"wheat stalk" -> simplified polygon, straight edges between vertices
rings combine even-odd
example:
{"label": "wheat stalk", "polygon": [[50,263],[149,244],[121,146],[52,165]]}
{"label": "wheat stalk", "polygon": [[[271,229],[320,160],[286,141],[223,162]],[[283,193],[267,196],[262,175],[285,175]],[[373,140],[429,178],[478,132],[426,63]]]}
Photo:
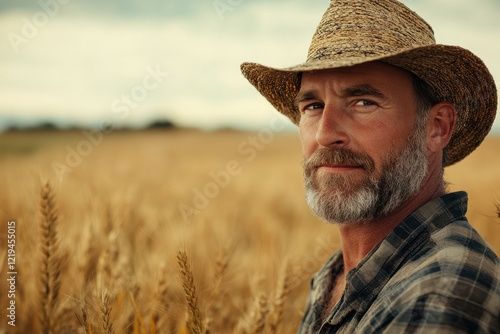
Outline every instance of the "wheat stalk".
{"label": "wheat stalk", "polygon": [[110,287],[114,292],[114,285],[116,281],[114,275],[117,275],[118,269],[116,266],[117,260],[119,253],[117,242],[118,237],[116,231],[111,231],[108,235],[106,245],[103,250],[99,256],[97,264],[96,277],[98,291],[104,289],[104,287]]}
{"label": "wheat stalk", "polygon": [[4,272],[4,269],[3,269],[6,262],[5,260],[7,259],[7,250],[5,250],[1,252],[0,257],[0,272]]}
{"label": "wheat stalk", "polygon": [[266,317],[268,313],[268,302],[264,293],[259,293],[256,300],[252,314],[252,321],[250,325],[250,333],[253,334],[263,333],[265,328],[265,323]]}
{"label": "wheat stalk", "polygon": [[150,319],[150,334],[156,334],[157,332],[155,320],[154,320],[152,316]]}
{"label": "wheat stalk", "polygon": [[179,267],[179,272],[186,299],[188,306],[189,320],[191,324],[191,329],[194,334],[202,334],[202,320],[198,306],[197,295],[193,277],[188,261],[187,256],[185,252],[179,250],[177,254],[177,258]]}
{"label": "wheat stalk", "polygon": [[160,329],[159,324],[161,320],[159,308],[163,309],[162,310],[162,314],[165,314],[169,310],[170,306],[167,294],[168,294],[168,283],[166,277],[166,267],[165,263],[162,263],[159,268],[158,277],[155,296],[155,306],[150,316],[150,333],[156,333]]}
{"label": "wheat stalk", "polygon": [[101,304],[100,302],[101,317],[102,325],[104,334],[112,334],[115,332],[114,331],[111,319],[111,313],[112,309],[109,295],[107,291],[108,290],[104,290],[101,295]]}
{"label": "wheat stalk", "polygon": [[85,334],[92,334],[92,327],[88,320],[87,307],[87,306],[84,300],[81,303],[81,309],[83,321],[84,328],[85,330]]}
{"label": "wheat stalk", "polygon": [[222,300],[222,291],[221,287],[223,279],[227,270],[228,265],[229,261],[229,256],[228,251],[226,247],[220,247],[215,259],[214,280],[214,287],[213,291],[211,295],[211,304],[208,309],[206,315],[205,324],[205,329],[208,330],[209,326],[211,326],[215,319],[219,319],[219,322],[224,319],[220,319],[220,315]]}
{"label": "wheat stalk", "polygon": [[[135,316],[134,323],[135,325],[138,320],[138,325],[140,328],[138,326],[137,330],[138,333],[144,334],[147,332],[146,331],[143,318],[138,307],[134,297],[134,295],[132,291],[129,291],[129,293],[135,312]],[[135,329],[134,332],[135,334]]]}
{"label": "wheat stalk", "polygon": [[215,275],[214,273],[216,283],[216,287],[217,293],[220,289],[220,285],[222,281],[223,276],[224,276],[228,266],[229,258],[228,252],[227,248],[223,247],[221,247],[216,257],[215,268]]}
{"label": "wheat stalk", "polygon": [[45,334],[54,333],[56,311],[56,305],[58,301],[60,284],[60,270],[59,245],[57,232],[58,220],[57,222],[58,215],[55,207],[53,190],[47,181],[41,190],[41,201],[40,206],[42,217],[40,222],[41,238],[40,250],[41,258],[41,274],[40,278],[41,292],[41,332]]}
{"label": "wheat stalk", "polygon": [[279,277],[275,293],[274,308],[270,323],[269,325],[270,329],[270,333],[273,334],[277,332],[278,327],[281,322],[283,314],[283,307],[287,296],[290,291],[290,265],[288,260],[285,260],[282,266]]}

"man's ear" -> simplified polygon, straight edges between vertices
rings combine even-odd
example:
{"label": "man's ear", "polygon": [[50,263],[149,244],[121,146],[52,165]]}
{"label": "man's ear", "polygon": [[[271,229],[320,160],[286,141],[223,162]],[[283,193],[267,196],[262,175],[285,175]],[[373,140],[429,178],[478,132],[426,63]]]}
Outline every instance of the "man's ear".
{"label": "man's ear", "polygon": [[440,102],[432,107],[429,114],[427,125],[427,147],[430,152],[437,152],[444,149],[449,142],[451,138],[456,121],[456,109],[450,102]]}

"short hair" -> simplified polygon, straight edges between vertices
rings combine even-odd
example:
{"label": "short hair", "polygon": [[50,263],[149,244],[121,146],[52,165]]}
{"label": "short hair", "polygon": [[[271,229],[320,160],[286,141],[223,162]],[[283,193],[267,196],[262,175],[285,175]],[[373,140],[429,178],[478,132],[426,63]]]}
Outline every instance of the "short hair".
{"label": "short hair", "polygon": [[417,111],[419,115],[423,117],[427,117],[430,109],[436,104],[440,102],[433,88],[427,82],[423,80],[413,73],[410,72],[412,76],[412,81],[414,89],[417,106]]}

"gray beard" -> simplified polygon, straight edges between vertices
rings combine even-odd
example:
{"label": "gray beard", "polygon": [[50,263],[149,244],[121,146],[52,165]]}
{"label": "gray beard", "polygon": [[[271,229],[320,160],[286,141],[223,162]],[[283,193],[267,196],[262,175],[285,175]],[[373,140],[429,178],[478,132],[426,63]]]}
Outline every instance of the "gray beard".
{"label": "gray beard", "polygon": [[[394,150],[389,152],[383,163],[380,176],[376,175],[373,160],[365,154],[352,152],[344,148],[336,149],[320,149],[324,152],[315,152],[307,161],[303,160],[307,203],[315,214],[329,222],[341,224],[365,222],[386,216],[419,191],[428,170],[424,129],[417,125],[407,139],[403,148],[398,151]],[[345,163],[357,165],[362,165],[367,176],[364,180],[358,181],[348,174],[344,175],[329,174],[320,178],[313,167],[317,162]]]}

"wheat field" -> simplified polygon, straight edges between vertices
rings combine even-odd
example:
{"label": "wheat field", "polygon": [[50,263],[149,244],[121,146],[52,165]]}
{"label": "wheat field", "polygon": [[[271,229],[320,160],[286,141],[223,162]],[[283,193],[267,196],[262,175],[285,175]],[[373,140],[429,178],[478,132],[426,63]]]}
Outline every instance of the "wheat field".
{"label": "wheat field", "polygon": [[[300,142],[296,133],[257,133],[229,131],[208,132],[174,129],[175,130],[125,131],[100,134],[77,131],[55,132],[8,132],[0,135],[0,219],[2,223],[0,258],[0,302],[1,310],[0,333],[294,333],[304,310],[310,277],[340,245],[336,228],[313,217],[305,203],[302,179]],[[470,197],[468,218],[496,251],[500,254],[500,207],[500,138],[488,137],[482,146],[467,159],[445,170],[451,190],[467,190]]]}

